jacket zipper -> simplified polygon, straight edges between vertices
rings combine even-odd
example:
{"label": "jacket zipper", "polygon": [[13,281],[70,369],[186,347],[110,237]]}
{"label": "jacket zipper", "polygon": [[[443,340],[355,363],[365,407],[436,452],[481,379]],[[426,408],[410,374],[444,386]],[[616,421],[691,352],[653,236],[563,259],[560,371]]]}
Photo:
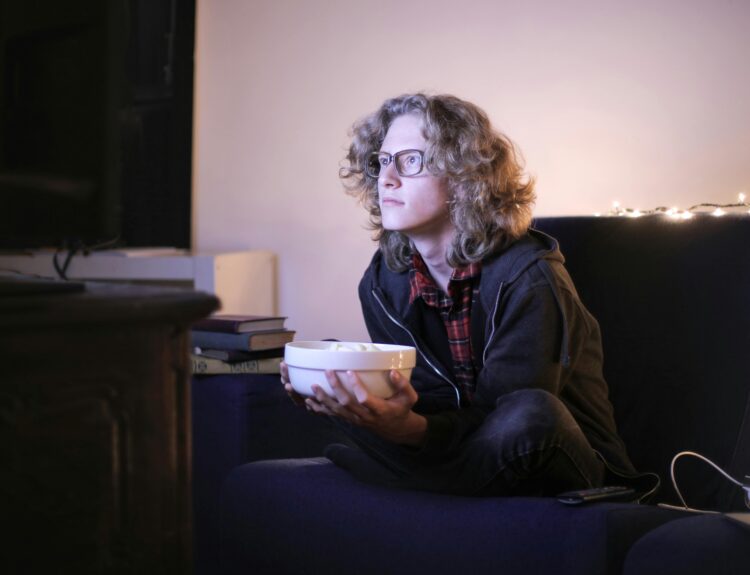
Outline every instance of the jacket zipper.
{"label": "jacket zipper", "polygon": [[396,325],[405,331],[409,336],[413,343],[415,348],[420,354],[428,365],[432,368],[435,373],[449,384],[453,389],[456,395],[457,405],[460,409],[461,406],[460,393],[456,385],[432,363],[425,353],[420,348],[417,343],[415,338],[409,329],[394,317],[387,309],[379,297],[374,289],[371,292],[387,317]]}
{"label": "jacket zipper", "polygon": [[497,311],[499,306],[499,302],[504,285],[504,282],[501,282],[498,288],[496,299],[491,316],[491,320],[492,328],[489,336],[484,347],[482,357],[482,365],[486,364],[486,358],[488,350],[494,336],[496,328],[496,319]]}

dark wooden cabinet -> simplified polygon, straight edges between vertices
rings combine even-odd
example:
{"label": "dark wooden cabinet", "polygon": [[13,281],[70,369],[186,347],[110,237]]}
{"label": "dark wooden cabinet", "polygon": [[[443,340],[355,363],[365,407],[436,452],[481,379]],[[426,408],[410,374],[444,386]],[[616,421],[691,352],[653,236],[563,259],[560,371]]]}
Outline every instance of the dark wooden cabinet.
{"label": "dark wooden cabinet", "polygon": [[0,573],[189,573],[191,569],[191,461],[189,367],[189,325],[218,307],[215,297],[194,292],[86,283],[85,292],[0,297],[0,519],[2,526]]}

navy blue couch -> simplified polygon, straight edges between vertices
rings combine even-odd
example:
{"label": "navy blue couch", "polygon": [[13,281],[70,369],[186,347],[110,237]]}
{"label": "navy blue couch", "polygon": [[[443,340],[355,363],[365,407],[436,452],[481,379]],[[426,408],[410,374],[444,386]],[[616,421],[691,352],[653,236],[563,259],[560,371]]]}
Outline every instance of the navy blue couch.
{"label": "navy blue couch", "polygon": [[[229,376],[195,377],[193,384],[195,549],[196,573],[343,574],[455,573],[553,574],[750,573],[750,526],[726,514],[696,514],[655,505],[679,503],[670,481],[669,465],[674,454],[685,449],[702,453],[738,480],[750,475],[750,276],[750,215],[715,217],[706,215],[678,223],[661,216],[539,218],[534,226],[558,238],[582,299],[599,321],[603,332],[605,370],[618,425],[636,467],[659,473],[663,484],[654,504],[600,503],[571,508],[552,498],[471,498],[392,490],[360,483],[319,455],[336,434],[327,421],[291,404],[274,376]],[[689,506],[722,511],[745,511],[744,492],[700,460],[684,458],[677,463],[677,483]]]}

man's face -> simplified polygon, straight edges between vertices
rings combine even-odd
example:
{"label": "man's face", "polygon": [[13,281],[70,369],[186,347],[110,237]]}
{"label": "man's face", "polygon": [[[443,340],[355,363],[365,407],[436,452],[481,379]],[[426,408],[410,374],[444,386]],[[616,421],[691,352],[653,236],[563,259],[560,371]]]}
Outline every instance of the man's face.
{"label": "man's face", "polygon": [[[381,211],[383,227],[388,230],[398,231],[412,239],[438,239],[453,233],[453,227],[450,221],[448,202],[450,196],[445,178],[434,176],[425,167],[417,176],[403,177],[397,171],[394,161],[381,169],[378,179],[379,202]],[[423,121],[418,115],[403,115],[393,121],[382,144],[380,151],[392,154],[409,149],[425,151],[426,143],[423,134]]]}

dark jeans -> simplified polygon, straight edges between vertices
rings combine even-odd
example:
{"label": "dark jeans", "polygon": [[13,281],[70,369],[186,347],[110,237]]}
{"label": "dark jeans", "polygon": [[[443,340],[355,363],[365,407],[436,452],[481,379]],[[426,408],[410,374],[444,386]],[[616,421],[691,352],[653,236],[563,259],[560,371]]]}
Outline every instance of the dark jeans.
{"label": "dark jeans", "polygon": [[347,469],[359,480],[400,488],[466,495],[486,496],[499,495],[553,495],[562,491],[602,485],[605,468],[569,411],[558,398],[543,390],[529,389],[514,392],[500,398],[495,407],[478,429],[467,438],[456,455],[447,460],[426,459],[419,450],[387,442],[361,429],[341,423],[352,443],[348,445],[338,444],[329,446],[325,454],[336,464]]}

